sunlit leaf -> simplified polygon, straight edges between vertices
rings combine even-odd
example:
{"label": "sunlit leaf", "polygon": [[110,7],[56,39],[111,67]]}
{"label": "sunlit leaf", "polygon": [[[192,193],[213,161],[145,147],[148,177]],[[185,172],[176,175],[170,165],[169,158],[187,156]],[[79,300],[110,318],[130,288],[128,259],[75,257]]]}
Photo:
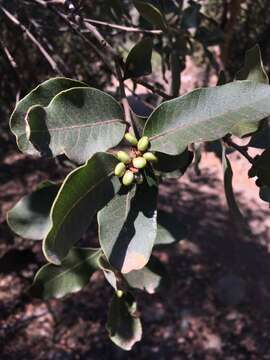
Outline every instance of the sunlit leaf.
{"label": "sunlit leaf", "polygon": [[134,186],[131,190],[123,190],[102,209],[98,214],[99,232],[99,238],[101,246],[108,260],[113,267],[119,270],[123,273],[127,273],[133,270],[137,270],[143,268],[149,260],[156,236],[156,230],[157,226],[156,219],[157,213],[156,209],[157,195],[157,189],[155,186],[149,187],[145,182],[137,187]]}
{"label": "sunlit leaf", "polygon": [[110,201],[120,189],[120,184],[119,179],[114,176],[114,168],[118,161],[113,155],[105,153],[97,153],[84,165],[71,172],[64,181],[54,202],[51,213],[51,227],[49,232],[43,242],[43,250],[47,259],[58,266],[71,248],[82,236],[89,226],[94,215]]}
{"label": "sunlit leaf", "polygon": [[94,153],[106,150],[118,144],[123,137],[126,127],[123,121],[123,114],[122,109],[118,102],[109,95],[99,90],[91,88],[81,88],[77,87],[64,91],[55,96],[47,107],[38,106],[34,106],[29,109],[27,115],[28,136],[30,140],[41,153],[50,156],[56,156],[64,153],[70,159],[80,164],[88,160]]}
{"label": "sunlit leaf", "polygon": [[155,109],[148,119],[144,129],[144,135],[149,137],[151,144],[151,150],[173,155],[181,154],[188,145],[195,142],[212,141],[221,138],[227,134],[230,133],[240,136],[246,132],[245,124],[250,121],[257,124],[264,118],[270,114],[270,86],[249,81],[237,81],[225,85],[209,88],[205,88],[197,89],[187,94],[172,100],[166,101]]}
{"label": "sunlit leaf", "polygon": [[87,85],[81,82],[74,80],[66,78],[57,77],[48,80],[44,82],[39,85],[17,103],[16,107],[11,116],[10,121],[10,126],[11,130],[14,134],[16,136],[17,144],[20,150],[29,154],[33,154],[37,152],[27,138],[26,133],[25,118],[28,110],[31,106],[36,105],[47,106],[53,98],[56,95],[62,91],[75,87],[82,87]]}
{"label": "sunlit leaf", "polygon": [[235,198],[232,182],[233,178],[233,173],[232,169],[231,164],[227,155],[225,146],[222,146],[222,160],[224,176],[224,186],[225,194],[230,213],[232,217],[236,223],[238,222],[242,224],[242,225],[246,223],[244,218],[239,208]]}
{"label": "sunlit leaf", "polygon": [[[245,55],[245,60],[243,68],[236,74],[236,80],[251,80],[258,83],[265,84],[269,84],[269,80],[265,69],[263,63],[261,56],[260,47],[257,45],[248,50]],[[245,124],[245,129],[246,134],[254,133],[258,128],[258,124],[253,122]]]}
{"label": "sunlit leaf", "polygon": [[115,294],[112,299],[109,310],[107,325],[106,326],[109,333],[109,337],[115,344],[123,349],[128,351],[132,349],[133,345],[137,342],[141,340],[142,334],[142,325],[137,313],[137,305],[132,295],[128,293],[118,294],[120,295]]}
{"label": "sunlit leaf", "polygon": [[168,279],[166,278],[167,274],[164,266],[155,256],[151,256],[147,265],[143,268],[139,270],[135,270],[128,273],[128,274],[123,275],[128,285],[133,289],[137,289],[148,292],[150,294],[157,292],[160,288],[164,286]]}

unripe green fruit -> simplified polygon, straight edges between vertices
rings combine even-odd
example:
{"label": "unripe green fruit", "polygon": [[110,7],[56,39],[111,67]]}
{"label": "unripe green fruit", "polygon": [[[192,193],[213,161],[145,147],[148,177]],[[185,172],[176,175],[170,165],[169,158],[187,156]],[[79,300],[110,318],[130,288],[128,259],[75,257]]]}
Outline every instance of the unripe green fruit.
{"label": "unripe green fruit", "polygon": [[121,290],[117,290],[116,293],[117,297],[120,298],[123,296],[124,292]]}
{"label": "unripe green fruit", "polygon": [[127,186],[131,185],[134,179],[134,175],[132,171],[128,170],[127,170],[124,175],[122,179],[122,181],[123,185]]}
{"label": "unripe green fruit", "polygon": [[156,156],[152,153],[151,152],[147,152],[143,154],[143,156],[147,161],[151,161],[156,162],[158,160]]}
{"label": "unripe green fruit", "polygon": [[126,152],[122,151],[118,151],[117,154],[117,156],[118,160],[125,164],[127,164],[131,162],[131,158],[130,157]]}
{"label": "unripe green fruit", "polygon": [[126,170],[126,167],[124,163],[122,162],[121,162],[117,164],[115,168],[114,172],[117,177],[122,177],[124,174]]}
{"label": "unripe green fruit", "polygon": [[135,174],[135,180],[137,184],[142,184],[143,182],[143,178],[142,174],[138,173],[139,174]]}
{"label": "unripe green fruit", "polygon": [[125,135],[125,139],[131,144],[134,146],[136,146],[138,143],[138,141],[135,136],[130,133],[126,133]]}
{"label": "unripe green fruit", "polygon": [[137,146],[138,150],[143,152],[146,151],[149,145],[149,138],[147,136],[143,136],[138,142]]}
{"label": "unripe green fruit", "polygon": [[145,160],[143,157],[136,157],[138,158],[134,158],[133,161],[133,166],[138,169],[140,169],[144,168],[147,164],[146,158]]}

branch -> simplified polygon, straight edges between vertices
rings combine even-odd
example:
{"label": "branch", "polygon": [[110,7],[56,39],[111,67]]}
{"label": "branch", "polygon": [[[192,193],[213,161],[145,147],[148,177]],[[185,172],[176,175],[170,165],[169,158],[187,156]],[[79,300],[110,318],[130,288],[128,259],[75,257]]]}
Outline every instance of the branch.
{"label": "branch", "polygon": [[223,137],[223,142],[229,146],[232,147],[240,153],[252,164],[254,163],[254,159],[249,155],[247,151],[248,147],[246,146],[241,146],[233,142],[230,135],[226,135],[228,136]]}
{"label": "branch", "polygon": [[164,92],[153,85],[152,85],[148,83],[143,80],[138,80],[134,81],[138,84],[139,84],[150,90],[152,93],[157,94],[163,98],[167,100],[173,99],[172,98],[172,96]]}
{"label": "branch", "polygon": [[85,22],[86,22],[103,26],[108,27],[113,29],[117,29],[122,31],[129,32],[141,33],[148,34],[158,35],[162,34],[162,30],[151,30],[143,29],[135,27],[130,27],[114,24],[109,23],[97,20],[90,19],[88,18],[84,18]]}
{"label": "branch", "polygon": [[[115,75],[115,73],[112,67],[109,62],[107,62],[106,58],[105,58],[103,53],[86,37],[82,34],[82,33],[78,28],[76,24],[72,22],[69,18],[60,12],[52,6],[46,4],[45,6],[47,7],[53,12],[60,18],[61,18],[64,23],[78,36],[87,44],[96,55],[99,59],[100,58],[108,70],[114,75]],[[39,0],[34,0],[37,1]]]}
{"label": "branch", "polygon": [[55,61],[30,31],[13,15],[7,10],[1,6],[0,8],[5,15],[27,35],[27,36],[36,46],[46,59],[47,61],[50,65],[53,70],[59,74],[61,74],[61,70],[58,67]]}
{"label": "branch", "polygon": [[16,93],[16,104],[19,100],[21,89],[21,82],[20,77],[18,72],[18,68],[17,64],[15,60],[11,54],[8,48],[5,46],[3,44],[0,39],[0,52],[2,52],[4,57],[9,65],[11,69],[15,79],[15,82],[19,83],[18,84],[18,89]]}

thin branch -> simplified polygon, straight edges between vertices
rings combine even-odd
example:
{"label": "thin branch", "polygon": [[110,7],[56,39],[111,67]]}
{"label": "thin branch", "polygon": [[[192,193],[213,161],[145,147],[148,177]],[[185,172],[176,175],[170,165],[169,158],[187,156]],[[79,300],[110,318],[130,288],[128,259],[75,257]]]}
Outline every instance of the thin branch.
{"label": "thin branch", "polygon": [[3,45],[0,39],[0,49],[2,53],[3,51],[3,55],[12,70],[15,80],[18,84],[18,89],[16,92],[16,104],[19,100],[19,99],[21,91],[21,82],[20,77],[18,71],[18,67],[16,62],[12,55],[7,47]]}
{"label": "thin branch", "polygon": [[109,52],[111,56],[115,59],[120,59],[118,54],[113,48],[106,40],[103,36],[97,29],[95,26],[87,22],[83,19],[82,20],[86,28],[87,29],[88,29],[97,40],[102,48],[103,48]]}
{"label": "thin branch", "polygon": [[30,31],[13,15],[7,10],[1,6],[0,8],[5,15],[16,25],[20,27],[20,28],[27,36],[36,46],[46,59],[47,61],[50,65],[53,70],[59,74],[61,74],[61,70],[58,67],[55,61]]}
{"label": "thin branch", "polygon": [[[105,49],[113,59],[115,63],[116,74],[117,80],[118,78],[120,92],[121,102],[123,106],[125,117],[125,121],[131,125],[132,125],[132,117],[131,117],[129,104],[127,99],[126,96],[123,77],[121,67],[123,61],[122,59],[117,52],[106,40],[96,27],[88,22],[78,14],[80,17],[80,19],[84,25],[91,33],[96,39],[99,43],[101,47]],[[104,59],[104,56],[102,56],[102,59]]]}
{"label": "thin branch", "polygon": [[57,10],[53,7],[49,5],[48,4],[48,8],[53,12],[59,17],[60,17],[65,24],[78,36],[87,44],[96,55],[99,59],[101,59],[108,70],[114,75],[115,75],[115,73],[112,67],[109,62],[105,58],[103,53],[85,36],[84,36],[80,30],[78,30],[77,25],[70,20],[69,19],[69,18]]}
{"label": "thin branch", "polygon": [[136,80],[136,83],[141,85],[148,89],[155,94],[157,94],[163,98],[167,100],[173,99],[172,98],[172,96],[164,92],[153,85],[152,85],[148,83],[143,80]]}
{"label": "thin branch", "polygon": [[244,146],[241,146],[233,142],[230,136],[231,135],[226,135],[228,136],[223,137],[223,142],[229,146],[233,148],[243,155],[252,165],[254,163],[254,159],[249,155],[247,151],[248,147]]}
{"label": "thin branch", "polygon": [[149,34],[158,35],[162,34],[162,30],[151,30],[143,29],[135,27],[131,27],[120,25],[109,23],[102,21],[85,18],[85,22],[86,22],[107,27],[114,29],[116,29],[127,32],[131,32]]}

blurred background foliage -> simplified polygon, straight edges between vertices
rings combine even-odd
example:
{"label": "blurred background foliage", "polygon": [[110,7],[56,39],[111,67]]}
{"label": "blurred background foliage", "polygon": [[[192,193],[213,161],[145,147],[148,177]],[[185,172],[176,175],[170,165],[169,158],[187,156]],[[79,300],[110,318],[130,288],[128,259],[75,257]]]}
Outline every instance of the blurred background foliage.
{"label": "blurred background foliage", "polygon": [[[0,0],[0,30],[1,34],[0,47],[0,69],[1,81],[0,85],[1,111],[9,112],[18,97],[22,96],[40,82],[48,78],[59,74],[83,80],[92,86],[105,89],[110,84],[111,74],[95,52],[95,39],[91,39],[91,45],[84,40],[90,35],[84,30],[69,25],[72,16],[67,8],[68,1],[58,0],[51,1],[39,0]],[[270,18],[266,16],[270,6],[268,0],[206,0],[202,1],[148,0],[166,14],[166,19],[178,29],[180,35],[186,34],[188,38],[188,44],[183,43],[179,35],[179,41],[175,43],[182,55],[191,54],[199,61],[206,55],[210,60],[213,66],[219,71],[215,57],[211,51],[211,46],[216,45],[220,46],[222,65],[227,71],[231,79],[242,63],[245,51],[256,43],[261,46],[263,59],[269,59],[269,44]],[[90,0],[73,2],[79,7],[83,17],[124,26],[139,26],[145,29],[154,28],[146,20],[140,19],[131,1]],[[125,54],[130,49],[130,45],[142,35],[98,24],[98,28],[109,42],[121,52]],[[163,37],[157,36],[155,40],[155,50],[166,60],[172,50]],[[45,50],[48,56],[44,56],[40,47]],[[1,120],[2,126],[6,121]]]}
{"label": "blurred background foliage", "polygon": [[[0,0],[0,161],[10,150],[11,156],[0,168],[0,181],[3,185],[0,200],[3,204],[3,214],[17,198],[23,195],[37,183],[46,178],[48,173],[56,179],[60,178],[66,170],[47,159],[44,163],[39,160],[18,155],[15,139],[9,130],[8,119],[15,103],[38,84],[51,77],[61,75],[81,80],[94,87],[115,92],[117,83],[110,69],[114,64],[105,51],[98,51],[99,45],[89,32],[76,21],[69,1],[59,0]],[[243,63],[245,52],[255,44],[259,43],[266,70],[270,68],[270,31],[269,0],[204,0],[200,1],[168,0],[148,0],[165,14],[166,19],[175,30],[173,45],[163,36],[150,34],[154,40],[154,51],[152,61],[153,73],[143,79],[163,91],[168,92],[169,82],[170,54],[176,50],[182,72],[187,66],[187,59],[191,58],[193,63],[201,69],[199,84],[209,85],[211,75],[217,75],[221,69],[225,70],[228,79],[232,80]],[[173,307],[176,312],[185,297],[187,303],[197,301],[200,308],[209,290],[208,285],[221,267],[208,240],[218,239],[216,247],[227,259],[235,258],[235,272],[239,267],[239,262],[246,264],[241,275],[245,276],[252,263],[255,269],[260,268],[254,283],[269,295],[269,286],[264,289],[260,282],[269,283],[269,255],[265,253],[265,267],[261,265],[262,247],[252,243],[246,245],[237,239],[234,230],[228,233],[231,223],[221,214],[222,206],[218,201],[221,190],[217,185],[217,180],[209,176],[208,171],[201,180],[195,178],[187,208],[183,210],[182,203],[177,207],[180,191],[171,186],[172,210],[186,216],[195,213],[191,229],[198,228],[198,218],[203,223],[199,235],[195,231],[194,242],[198,239],[204,248],[210,270],[197,281],[191,266],[199,266],[193,252],[189,258],[184,255],[175,258],[170,268],[179,268],[174,280],[177,289],[184,289],[187,278],[191,285],[186,292],[175,291]],[[119,27],[129,27],[151,30],[156,28],[140,17],[131,0],[73,0],[82,17],[103,23],[94,23],[109,43],[125,57],[133,45],[145,35],[149,36],[148,32],[127,31]],[[41,264],[44,260],[36,255],[40,250],[37,244],[31,251],[32,243],[16,238],[13,246],[14,237],[6,227],[3,215],[0,232],[0,242],[6,242],[1,251],[6,254],[6,264],[1,257],[2,268],[8,273],[14,272],[14,263],[19,268],[18,273],[25,269],[27,261],[32,267],[20,288],[11,276],[7,284],[7,294],[18,291],[9,303],[9,298],[0,309],[6,318],[18,308],[25,306],[24,290],[32,279],[37,261]],[[88,311],[80,310],[86,314],[104,313],[104,302],[92,309],[88,292],[79,298]],[[74,324],[77,324],[79,310],[73,305],[78,298],[65,300],[63,311],[73,309]],[[109,296],[98,283],[91,288],[98,302],[102,298],[106,302]],[[259,347],[264,355],[269,351],[269,325]],[[228,338],[227,347],[234,343],[239,344],[238,338],[231,334],[231,322],[223,331]],[[200,193],[197,189],[206,184],[217,191],[218,196]],[[158,312],[149,300],[149,321],[155,322]],[[97,350],[104,359],[104,349],[100,347],[100,339],[95,328],[92,332],[97,340]],[[260,321],[250,323],[253,331],[262,334]],[[247,324],[251,321],[249,317],[259,312],[246,308]],[[165,356],[169,353],[171,344],[165,342]],[[82,339],[86,338],[88,348],[87,330],[82,329]],[[129,81],[128,86],[136,92],[136,84]],[[103,345],[108,346],[107,355],[111,357],[111,349],[104,339]],[[245,259],[238,260],[244,254],[243,247],[249,252]],[[220,222],[215,223],[217,214],[222,216]],[[263,233],[264,246],[269,237]],[[258,222],[267,218],[260,213]],[[178,326],[175,319],[172,314],[171,323]],[[266,309],[262,307],[262,324]],[[254,303],[257,311],[257,289]],[[169,315],[164,316],[164,324],[168,322]],[[191,72],[189,76],[193,78],[198,75]],[[153,335],[150,331],[147,339],[152,339]],[[32,298],[27,298],[28,303],[32,305]],[[191,187],[184,184],[184,191]],[[198,202],[194,208],[194,196]],[[230,280],[227,287],[232,290]],[[230,260],[227,268],[231,271]],[[214,306],[213,314],[218,314]],[[241,359],[249,358],[249,353]],[[157,334],[158,344],[161,337]],[[217,320],[217,329],[221,326]],[[189,342],[186,349],[190,351]],[[57,335],[60,331],[55,327]],[[201,220],[201,214],[206,214]],[[51,358],[56,358],[54,352]],[[237,281],[235,287],[239,289]]]}

